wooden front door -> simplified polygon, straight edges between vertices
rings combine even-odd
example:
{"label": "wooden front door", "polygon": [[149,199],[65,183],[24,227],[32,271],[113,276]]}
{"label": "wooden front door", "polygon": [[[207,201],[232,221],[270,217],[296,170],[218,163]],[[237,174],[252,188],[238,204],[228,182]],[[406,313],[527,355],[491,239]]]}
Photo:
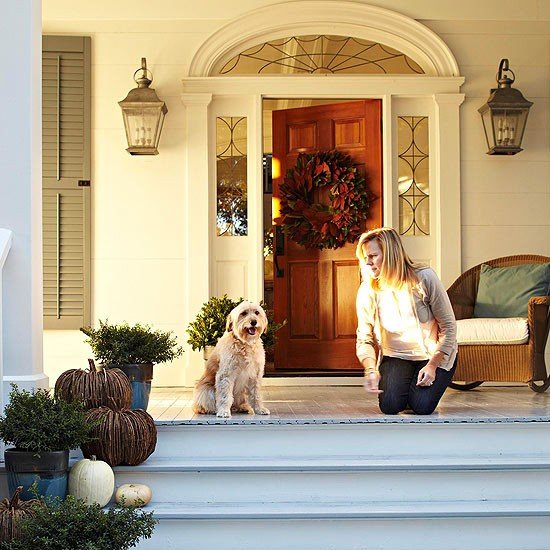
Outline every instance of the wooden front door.
{"label": "wooden front door", "polygon": [[[307,249],[280,234],[277,259],[278,268],[274,276],[274,307],[276,320],[287,319],[288,323],[278,334],[279,338],[275,353],[275,372],[330,372],[362,370],[355,356],[355,335],[357,322],[355,310],[355,299],[359,281],[359,272],[354,243],[335,250]],[[278,198],[279,186],[288,168],[294,166],[299,153],[314,153],[335,148],[351,156],[357,166],[364,174],[372,191],[377,198],[372,207],[367,228],[379,227],[382,223],[381,104],[381,100],[363,100],[351,102],[277,111],[273,111],[273,157],[280,162],[280,177],[273,180],[273,195]]]}

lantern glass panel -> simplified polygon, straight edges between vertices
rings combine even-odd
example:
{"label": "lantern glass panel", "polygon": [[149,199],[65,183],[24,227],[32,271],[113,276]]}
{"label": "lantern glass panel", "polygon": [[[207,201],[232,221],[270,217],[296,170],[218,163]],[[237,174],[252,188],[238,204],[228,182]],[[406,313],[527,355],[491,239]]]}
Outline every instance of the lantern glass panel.
{"label": "lantern glass panel", "polygon": [[522,110],[514,109],[501,109],[492,111],[493,127],[495,143],[496,146],[519,146],[522,138],[527,116],[527,112]]}
{"label": "lantern glass panel", "polygon": [[481,115],[482,120],[488,148],[490,149],[495,146],[495,139],[496,141],[493,125],[493,121],[492,114],[491,110],[487,108]]}
{"label": "lantern glass panel", "polygon": [[161,121],[164,117],[164,113],[160,113],[157,108],[140,108],[132,108],[125,111],[127,123],[127,138],[128,142],[131,147],[157,147],[160,136],[159,128],[161,127]]}

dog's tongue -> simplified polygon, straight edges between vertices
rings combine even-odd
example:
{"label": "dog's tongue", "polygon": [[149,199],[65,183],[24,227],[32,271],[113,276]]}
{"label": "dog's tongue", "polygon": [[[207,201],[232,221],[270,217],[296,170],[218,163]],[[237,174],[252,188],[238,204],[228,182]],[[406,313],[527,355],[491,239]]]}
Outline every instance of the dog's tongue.
{"label": "dog's tongue", "polygon": [[249,327],[247,330],[250,335],[254,335],[256,331],[256,328],[254,327]]}

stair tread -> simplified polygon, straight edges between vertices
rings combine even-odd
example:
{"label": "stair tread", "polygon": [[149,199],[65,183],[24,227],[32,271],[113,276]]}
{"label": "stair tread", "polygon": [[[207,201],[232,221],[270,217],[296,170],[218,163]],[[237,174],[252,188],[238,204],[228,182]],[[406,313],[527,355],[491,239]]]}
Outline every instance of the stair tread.
{"label": "stair tread", "polygon": [[152,511],[158,519],[259,519],[265,518],[278,519],[366,518],[414,518],[471,517],[550,516],[550,502],[546,500],[536,500],[498,501],[415,502],[365,502],[361,503],[335,502],[312,503],[308,502],[280,502],[274,503],[258,502],[238,503],[234,502],[226,503],[221,502],[211,503],[200,502],[174,503],[152,503],[142,509],[146,511]]}
{"label": "stair tread", "polygon": [[261,457],[237,458],[213,458],[209,457],[189,459],[157,458],[153,456],[139,466],[119,466],[114,469],[119,473],[136,470],[153,472],[221,471],[360,471],[375,470],[379,471],[398,470],[505,470],[528,469],[548,469],[550,465],[550,458],[545,456],[540,458],[516,456],[498,457],[477,457],[473,458],[463,457],[412,458],[378,457],[285,457],[265,458]]}

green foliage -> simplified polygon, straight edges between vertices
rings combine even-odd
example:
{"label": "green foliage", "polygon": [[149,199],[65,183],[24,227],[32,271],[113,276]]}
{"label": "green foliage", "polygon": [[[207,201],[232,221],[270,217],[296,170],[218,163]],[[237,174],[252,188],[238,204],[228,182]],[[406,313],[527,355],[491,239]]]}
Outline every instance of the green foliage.
{"label": "green foliage", "polygon": [[225,331],[227,318],[232,309],[240,303],[243,299],[233,300],[225,294],[220,298],[216,297],[211,297],[208,302],[204,303],[194,321],[190,323],[186,331],[189,337],[187,343],[191,346],[193,350],[202,350],[207,346],[215,346],[218,340]]}
{"label": "green foliage", "polygon": [[264,243],[263,254],[264,258],[267,257],[272,254],[274,250],[273,245],[274,236],[273,235],[273,228],[269,228],[269,229],[264,230]]}
{"label": "green foliage", "polygon": [[176,339],[172,332],[168,332],[157,330],[153,331],[150,326],[138,324],[131,326],[127,323],[118,324],[109,324],[107,320],[103,321],[99,320],[100,326],[96,329],[86,327],[79,329],[89,337],[85,342],[90,344],[96,359],[104,365],[112,364],[117,365],[127,364],[160,363],[172,361],[183,353],[183,348],[177,345]]}
{"label": "green foliage", "polygon": [[[269,324],[266,333],[262,335],[262,339],[264,344],[264,348],[268,351],[273,350],[276,344],[277,340],[276,332],[288,323],[285,318],[281,323],[275,323],[272,310],[266,310],[267,319]],[[265,308],[263,302],[262,302],[261,306]]]}
{"label": "green foliage", "polygon": [[13,384],[10,394],[10,402],[5,406],[4,414],[0,419],[0,438],[9,444],[14,444],[18,450],[38,452],[46,452],[73,449],[90,440],[90,431],[93,425],[87,421],[82,403],[78,402],[69,403],[61,399],[55,399],[47,389],[38,389],[31,392],[24,390],[19,390],[17,386]]}
{"label": "green foliage", "polygon": [[135,547],[141,538],[150,538],[157,522],[153,517],[152,511],[148,513],[134,508],[115,507],[105,511],[97,504],[89,505],[69,494],[64,501],[57,499],[43,499],[33,506],[33,517],[20,521],[21,539],[0,543],[0,550],[76,550],[124,550]]}
{"label": "green foliage", "polygon": [[[215,346],[218,340],[226,330],[226,324],[228,315],[237,305],[243,301],[243,297],[233,300],[225,294],[221,298],[215,297],[211,297],[203,306],[193,322],[191,322],[186,330],[188,334],[188,344],[195,350],[202,350],[207,346]],[[261,305],[266,312],[268,323],[268,329],[266,333],[262,335],[262,340],[266,349],[272,349],[276,343],[276,333],[280,328],[286,324],[286,320],[279,324],[274,322],[272,310],[266,310],[266,306],[262,301]]]}

